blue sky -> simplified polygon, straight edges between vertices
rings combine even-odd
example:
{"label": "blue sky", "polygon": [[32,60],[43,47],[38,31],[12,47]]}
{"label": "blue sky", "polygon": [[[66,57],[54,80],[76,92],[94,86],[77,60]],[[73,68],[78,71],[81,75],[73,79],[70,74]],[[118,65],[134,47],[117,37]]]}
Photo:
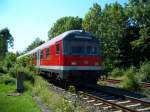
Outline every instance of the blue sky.
{"label": "blue sky", "polygon": [[126,3],[128,1],[126,0],[0,0],[0,29],[7,27],[9,28],[10,32],[14,38],[14,49],[10,49],[10,51],[23,51],[28,45],[32,43],[33,40],[37,37],[41,38],[42,40],[46,40],[48,39],[47,34],[48,30],[52,27],[53,23],[58,19],[64,16],[78,16],[82,18],[84,17],[84,16],[88,11],[91,6],[92,8],[93,3],[98,3],[102,8],[107,3],[112,3],[116,1],[117,1],[122,4]]}

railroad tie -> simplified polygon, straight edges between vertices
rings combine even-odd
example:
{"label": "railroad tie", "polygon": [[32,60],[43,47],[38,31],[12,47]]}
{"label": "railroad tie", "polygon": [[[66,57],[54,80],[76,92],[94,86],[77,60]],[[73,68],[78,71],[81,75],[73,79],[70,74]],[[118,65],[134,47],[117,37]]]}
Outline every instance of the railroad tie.
{"label": "railroad tie", "polygon": [[106,107],[101,107],[105,110],[106,110],[110,108],[112,108],[112,106],[104,106]]}
{"label": "railroad tie", "polygon": [[83,100],[87,100],[88,98],[89,97],[84,97]]}
{"label": "railroad tie", "polygon": [[115,99],[113,100],[107,100],[111,102],[116,102],[122,99]]}
{"label": "railroad tie", "polygon": [[107,100],[111,102],[117,101],[115,100]]}
{"label": "railroad tie", "polygon": [[103,105],[103,103],[95,103],[94,106],[98,106]]}
{"label": "railroad tie", "polygon": [[91,103],[95,101],[93,98],[92,100],[88,100],[87,103]]}
{"label": "railroad tie", "polygon": [[117,104],[123,104],[131,102],[132,101],[128,100],[126,101],[121,101],[115,103]]}
{"label": "railroad tie", "polygon": [[150,107],[146,107],[148,108],[137,109],[137,111],[145,111],[150,110]]}
{"label": "railroad tie", "polygon": [[134,107],[142,105],[140,104],[142,103],[138,103],[136,104],[126,105],[126,107]]}
{"label": "railroad tie", "polygon": [[124,112],[122,110],[118,110],[116,111],[112,111],[115,112]]}

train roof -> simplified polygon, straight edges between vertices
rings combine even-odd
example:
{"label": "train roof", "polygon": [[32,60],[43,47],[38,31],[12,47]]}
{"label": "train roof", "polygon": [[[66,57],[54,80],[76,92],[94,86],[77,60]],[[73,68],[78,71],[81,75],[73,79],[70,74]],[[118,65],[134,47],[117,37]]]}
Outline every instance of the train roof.
{"label": "train roof", "polygon": [[[63,33],[48,41],[39,46],[25,54],[21,56],[20,57],[35,53],[36,52],[39,50],[46,48],[51,45],[59,41],[64,39],[67,35],[72,34],[79,34],[85,31],[81,30],[69,30],[71,31],[67,31]],[[91,36],[90,33],[85,32],[85,34]]]}

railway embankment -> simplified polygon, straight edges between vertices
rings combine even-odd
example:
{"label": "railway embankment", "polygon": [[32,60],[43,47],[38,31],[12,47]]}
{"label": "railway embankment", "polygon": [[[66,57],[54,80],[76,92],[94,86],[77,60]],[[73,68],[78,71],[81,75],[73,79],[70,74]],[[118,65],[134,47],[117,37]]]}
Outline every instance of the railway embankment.
{"label": "railway embankment", "polygon": [[8,75],[4,74],[0,76],[0,108],[2,111],[3,112],[9,112],[11,111],[16,112],[20,111],[18,112],[53,112],[57,111],[64,112],[86,112],[86,110],[84,109],[78,104],[73,103],[71,100],[68,100],[68,95],[70,99],[71,98],[73,97],[68,94],[70,93],[66,91],[62,89],[63,90],[58,89],[57,87],[52,84],[49,83],[39,76],[35,76],[34,83],[33,85],[30,81],[24,81],[24,83],[25,89],[23,93],[20,93],[16,92],[16,79]]}
{"label": "railway embankment", "polygon": [[34,95],[39,97],[43,103],[45,103],[49,109],[50,110],[56,112],[54,111],[67,112],[86,112],[86,110],[82,108],[79,104],[72,102],[74,100],[68,100],[73,96],[71,96],[68,98],[66,97],[69,96],[69,92],[68,92],[49,83],[42,78],[40,77],[36,77],[35,82],[33,89],[33,93]]}
{"label": "railway embankment", "polygon": [[143,94],[148,97],[150,98],[150,71],[149,66],[150,68],[150,62],[146,62],[142,64],[137,68],[135,67],[125,68],[127,69],[123,68],[114,68],[109,74],[106,80],[105,78],[100,79],[98,83],[101,85],[109,86],[113,87],[122,88],[122,89],[134,92]]}

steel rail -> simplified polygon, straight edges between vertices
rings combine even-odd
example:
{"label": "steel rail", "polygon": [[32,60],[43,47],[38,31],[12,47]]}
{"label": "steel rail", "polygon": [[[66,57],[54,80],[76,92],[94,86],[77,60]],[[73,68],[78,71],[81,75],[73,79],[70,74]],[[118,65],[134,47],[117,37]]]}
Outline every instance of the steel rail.
{"label": "steel rail", "polygon": [[118,109],[120,109],[125,112],[138,112],[138,111],[131,109],[121,105],[108,101],[102,98],[100,98],[96,96],[86,93],[82,92],[78,93],[80,94],[84,94],[83,95],[91,97],[97,100],[99,100],[103,102],[105,104],[109,105]]}

